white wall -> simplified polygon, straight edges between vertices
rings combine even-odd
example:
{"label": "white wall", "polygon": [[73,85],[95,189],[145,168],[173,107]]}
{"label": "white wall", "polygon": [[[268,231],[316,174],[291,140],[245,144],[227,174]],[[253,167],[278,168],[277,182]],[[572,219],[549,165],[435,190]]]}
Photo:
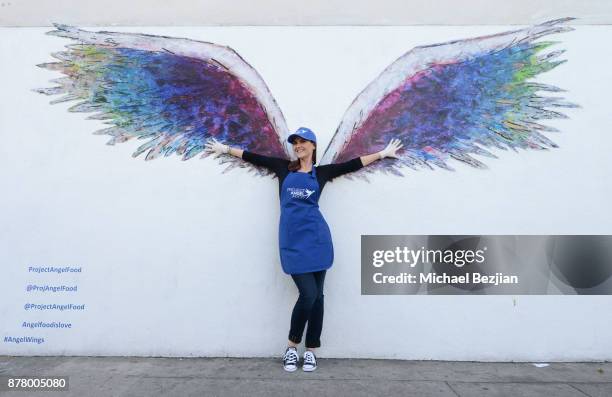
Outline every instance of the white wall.
{"label": "white wall", "polygon": [[34,0],[1,0],[0,5],[0,26],[46,26],[54,22],[83,25],[158,26],[245,25],[475,25],[534,24],[546,20],[570,16],[579,18],[575,24],[612,24],[612,3],[607,0],[463,0],[349,0],[311,0],[307,2],[299,2],[279,0],[175,0],[171,2],[163,0],[106,0],[102,2],[71,0],[41,1]]}
{"label": "white wall", "polygon": [[[108,137],[91,135],[101,124],[65,110],[73,104],[48,105],[49,98],[30,90],[53,85],[47,81],[59,75],[34,66],[52,60],[49,53],[61,50],[68,40],[42,34],[49,28],[0,28],[2,106],[0,112],[0,178],[4,188],[0,200],[0,245],[2,273],[0,280],[0,335],[43,335],[47,341],[39,345],[0,343],[0,355],[278,356],[285,348],[291,310],[298,293],[293,281],[280,268],[276,241],[279,211],[277,180],[260,178],[240,169],[221,175],[222,168],[211,159],[181,162],[177,156],[148,162],[130,157],[137,142],[105,146]],[[467,360],[597,360],[612,359],[610,296],[360,296],[360,234],[611,234],[612,216],[609,210],[611,163],[609,159],[611,113],[607,102],[612,58],[604,43],[612,39],[612,28],[585,26],[559,36],[569,62],[537,79],[568,89],[567,98],[583,108],[566,110],[571,119],[549,121],[563,132],[549,135],[560,147],[550,151],[494,151],[499,160],[485,159],[490,169],[482,172],[454,162],[456,173],[441,170],[409,172],[405,178],[378,176],[370,183],[342,179],[326,185],[320,206],[332,230],[336,255],[325,285],[326,307],[320,356],[383,358]],[[303,125],[312,128],[326,146],[343,113],[356,94],[388,64],[414,46],[504,31],[507,26],[465,27],[342,27],[122,28],[118,30],[194,38],[231,46],[260,72],[280,105],[291,130]],[[85,312],[35,312],[22,309],[26,302],[86,303]],[[31,265],[82,265],[83,273],[77,276],[31,275],[26,268]],[[79,291],[75,295],[25,292],[27,283],[78,283]],[[24,330],[21,321],[73,321],[73,330]]]}

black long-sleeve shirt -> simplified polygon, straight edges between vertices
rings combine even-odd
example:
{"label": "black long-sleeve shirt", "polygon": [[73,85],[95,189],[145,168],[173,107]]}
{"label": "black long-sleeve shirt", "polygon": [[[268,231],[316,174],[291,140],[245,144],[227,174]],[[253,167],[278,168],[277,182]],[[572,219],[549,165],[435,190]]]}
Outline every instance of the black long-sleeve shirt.
{"label": "black long-sleeve shirt", "polygon": [[[288,165],[291,161],[281,158],[266,156],[244,150],[243,152],[242,159],[256,165],[266,167],[275,173],[279,181],[279,198],[282,191],[282,185],[285,178],[289,173]],[[364,166],[359,156],[348,161],[341,163],[318,166],[314,166],[316,169],[317,179],[319,184],[320,192],[321,193],[325,184],[335,178],[348,173],[356,171]]]}

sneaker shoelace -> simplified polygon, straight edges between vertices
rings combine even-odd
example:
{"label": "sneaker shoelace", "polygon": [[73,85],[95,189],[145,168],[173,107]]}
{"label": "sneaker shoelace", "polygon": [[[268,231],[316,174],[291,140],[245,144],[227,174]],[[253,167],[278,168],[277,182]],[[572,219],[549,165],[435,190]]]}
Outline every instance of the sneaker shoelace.
{"label": "sneaker shoelace", "polygon": [[284,358],[285,364],[296,364],[298,360],[298,356],[295,350],[293,349],[288,349],[285,354]]}
{"label": "sneaker shoelace", "polygon": [[316,365],[316,359],[313,353],[307,351],[304,356],[304,363],[307,364]]}

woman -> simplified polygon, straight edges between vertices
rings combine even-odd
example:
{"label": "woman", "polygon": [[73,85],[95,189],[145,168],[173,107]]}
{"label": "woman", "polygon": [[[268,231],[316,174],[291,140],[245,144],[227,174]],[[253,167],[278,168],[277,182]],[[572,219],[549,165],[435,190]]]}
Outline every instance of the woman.
{"label": "woman", "polygon": [[291,275],[299,291],[299,296],[292,312],[287,348],[283,357],[284,370],[292,372],[296,370],[299,358],[296,347],[300,343],[307,322],[308,326],[306,334],[304,359],[302,367],[304,371],[314,371],[317,366],[314,349],[320,347],[320,338],[323,320],[323,287],[326,270],[333,266],[333,247],[330,230],[319,209],[318,202],[325,183],[339,176],[355,171],[379,159],[386,157],[398,158],[395,153],[401,146],[398,140],[392,140],[385,149],[379,152],[355,158],[343,163],[316,166],[316,136],[310,129],[302,127],[288,137],[298,160],[291,161],[280,158],[265,156],[219,143],[214,138],[206,144],[206,149],[219,154],[227,153],[259,166],[266,167],[275,173],[279,181],[279,192],[281,207],[279,230],[279,240],[281,263],[284,272]]}

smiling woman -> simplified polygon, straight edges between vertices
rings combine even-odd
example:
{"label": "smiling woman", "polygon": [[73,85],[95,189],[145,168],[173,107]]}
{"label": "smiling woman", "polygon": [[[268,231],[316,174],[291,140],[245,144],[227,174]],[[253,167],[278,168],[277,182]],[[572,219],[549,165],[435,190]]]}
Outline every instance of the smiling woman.
{"label": "smiling woman", "polygon": [[206,145],[207,150],[221,154],[230,154],[256,165],[266,167],[276,174],[279,180],[279,193],[281,204],[278,239],[281,263],[284,272],[291,275],[299,291],[299,296],[292,313],[287,349],[283,358],[285,371],[294,371],[297,367],[297,355],[295,348],[301,341],[307,321],[308,325],[305,344],[306,348],[303,370],[308,371],[316,370],[316,358],[312,350],[321,346],[320,338],[323,319],[323,286],[326,271],[332,266],[334,258],[332,238],[330,229],[319,209],[318,202],[324,185],[335,178],[348,173],[356,171],[375,160],[387,157],[396,157],[395,152],[402,146],[395,139],[383,150],[366,156],[356,157],[341,163],[316,166],[316,136],[309,128],[301,127],[286,139],[292,146],[297,159],[292,161],[282,158],[266,156],[245,150],[230,147],[220,143],[213,138]]}
{"label": "smiling woman", "polygon": [[[297,157],[297,159],[290,162],[288,167],[290,171],[309,172],[312,170],[312,166],[317,162],[316,137],[310,129],[301,127],[292,135],[288,141],[293,144],[293,149]],[[310,157],[311,161],[307,161]]]}

